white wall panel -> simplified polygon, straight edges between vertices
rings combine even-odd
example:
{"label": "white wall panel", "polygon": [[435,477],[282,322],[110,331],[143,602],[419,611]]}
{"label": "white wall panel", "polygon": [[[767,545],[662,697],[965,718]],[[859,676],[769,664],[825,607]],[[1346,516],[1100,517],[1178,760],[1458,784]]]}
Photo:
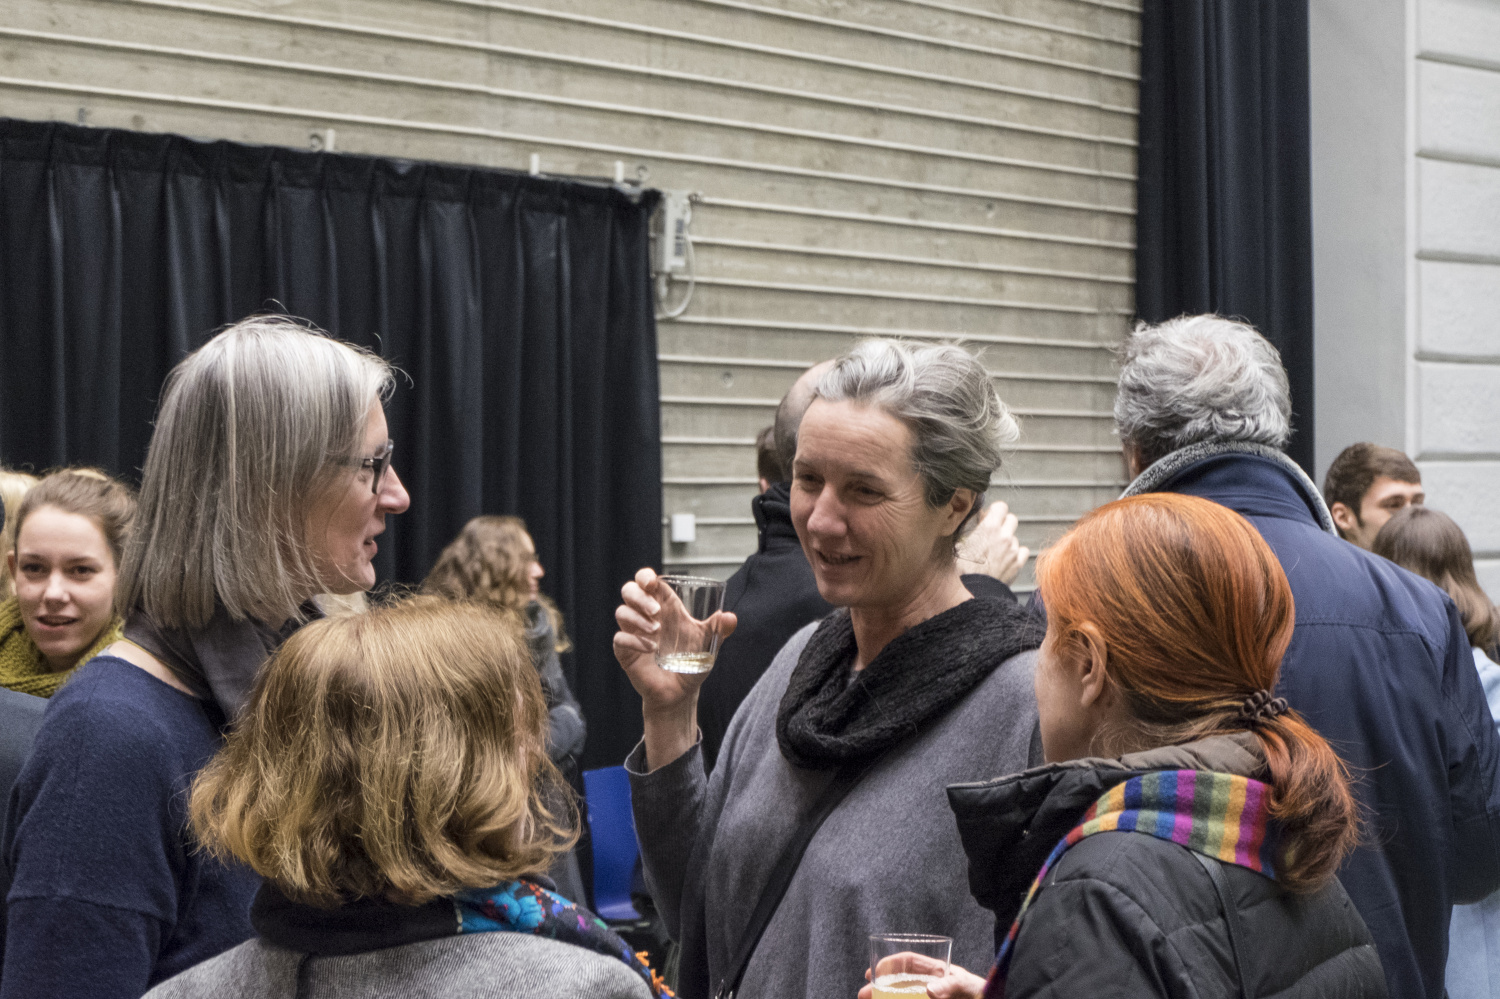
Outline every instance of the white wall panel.
{"label": "white wall panel", "polygon": [[1492,601],[1500,603],[1500,559],[1476,559],[1476,572],[1480,584]]}
{"label": "white wall panel", "polygon": [[1418,250],[1424,253],[1472,255],[1500,259],[1500,184],[1500,168],[1488,166],[1423,159],[1418,159]]}
{"label": "white wall panel", "polygon": [[1474,158],[1500,163],[1500,72],[1419,59],[1417,67],[1418,148],[1420,152]]}
{"label": "white wall panel", "polygon": [[1418,54],[1471,61],[1477,64],[1500,66],[1500,5],[1493,0],[1420,0],[1416,5],[1418,13]]}
{"label": "white wall panel", "polygon": [[1500,558],[1500,461],[1422,461],[1420,465],[1428,505],[1447,513],[1463,528],[1473,549],[1479,553],[1488,552]]}
{"label": "white wall panel", "polygon": [[1463,527],[1475,549],[1481,582],[1492,596],[1500,597],[1500,252],[1500,0],[1418,0],[1385,4],[1354,0],[1312,0],[1314,251],[1318,298],[1318,397],[1319,457],[1323,467],[1344,447],[1360,438],[1400,447],[1419,461],[1430,505],[1449,513]]}
{"label": "white wall panel", "polygon": [[1481,454],[1500,456],[1500,365],[1418,362],[1419,452],[1421,456],[1448,454]]}
{"label": "white wall panel", "polygon": [[1500,358],[1500,265],[1434,261],[1419,261],[1418,268],[1420,309],[1419,320],[1419,348],[1423,353],[1451,356],[1467,355],[1477,357]]}

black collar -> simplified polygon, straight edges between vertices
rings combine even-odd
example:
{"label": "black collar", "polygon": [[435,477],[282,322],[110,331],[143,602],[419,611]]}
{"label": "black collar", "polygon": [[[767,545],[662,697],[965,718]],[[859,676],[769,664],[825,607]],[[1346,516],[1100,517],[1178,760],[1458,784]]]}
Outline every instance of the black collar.
{"label": "black collar", "polygon": [[797,537],[790,510],[790,483],[783,482],[770,485],[765,491],[752,499],[752,512],[755,518],[759,534],[759,551],[765,552],[769,546],[781,547],[787,541],[800,548],[800,542]]}
{"label": "black collar", "polygon": [[251,923],[260,937],[280,947],[308,954],[335,956],[355,954],[457,935],[460,923],[458,911],[452,900],[441,898],[420,906],[405,906],[379,899],[361,898],[333,908],[321,908],[291,900],[268,880],[259,889],[251,908]]}

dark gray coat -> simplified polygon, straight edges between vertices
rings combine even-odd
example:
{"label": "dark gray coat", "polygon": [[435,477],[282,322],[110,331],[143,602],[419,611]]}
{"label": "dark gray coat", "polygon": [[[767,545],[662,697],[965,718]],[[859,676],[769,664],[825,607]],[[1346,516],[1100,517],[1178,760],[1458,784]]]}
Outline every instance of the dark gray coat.
{"label": "dark gray coat", "polygon": [[[835,809],[812,839],[783,899],[747,967],[739,994],[749,997],[854,999],[868,966],[868,935],[877,932],[928,932],[952,935],[954,960],[975,965],[992,955],[990,920],[964,891],[965,865],[953,819],[945,808],[943,788],[949,783],[1022,768],[1028,759],[1037,716],[1032,681],[1035,651],[1013,655],[952,709],[888,752]],[[833,771],[793,767],[779,751],[776,730],[778,708],[803,648],[817,627],[811,624],[792,637],[737,711],[712,776],[704,774],[700,747],[649,773],[641,745],[628,758],[633,810],[648,881],[671,934],[683,943],[683,977],[677,992],[684,999],[704,999],[725,974],[769,874],[804,814],[813,807],[833,777]],[[941,670],[943,650],[933,649],[927,668]],[[706,972],[707,982],[690,980],[694,966]]]}
{"label": "dark gray coat", "polygon": [[569,766],[581,756],[586,738],[586,726],[579,703],[570,688],[561,667],[556,635],[549,615],[540,602],[534,601],[527,606],[527,640],[533,663],[540,676],[549,712],[548,755],[560,767]]}
{"label": "dark gray coat", "polygon": [[[1189,848],[1142,833],[1119,831],[1091,835],[1070,848],[1053,867],[1022,922],[1006,980],[1006,999],[1056,999],[1102,996],[1214,999],[1247,996],[1286,999],[1386,999],[1386,983],[1372,938],[1337,879],[1311,895],[1288,894],[1268,877],[1232,864],[1220,865],[1240,920],[1239,950],[1248,991],[1241,993],[1225,915],[1209,874]],[[949,795],[970,864],[971,890],[982,906],[996,913],[997,951],[1046,855],[1107,789],[1136,774],[1158,770],[1198,769],[1252,776],[1262,767],[1253,736],[1217,736],[1197,743],[1127,756],[1120,761],[1088,760],[1039,768],[995,781],[950,787]]]}

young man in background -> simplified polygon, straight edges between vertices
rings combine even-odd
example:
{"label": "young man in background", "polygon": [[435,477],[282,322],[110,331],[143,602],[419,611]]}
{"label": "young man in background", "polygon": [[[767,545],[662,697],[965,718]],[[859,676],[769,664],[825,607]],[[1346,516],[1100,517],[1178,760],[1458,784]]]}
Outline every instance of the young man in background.
{"label": "young man in background", "polygon": [[1341,537],[1369,551],[1381,527],[1397,512],[1409,505],[1422,505],[1425,500],[1420,473],[1414,463],[1401,451],[1365,442],[1349,446],[1336,457],[1326,474],[1323,492],[1332,517]]}

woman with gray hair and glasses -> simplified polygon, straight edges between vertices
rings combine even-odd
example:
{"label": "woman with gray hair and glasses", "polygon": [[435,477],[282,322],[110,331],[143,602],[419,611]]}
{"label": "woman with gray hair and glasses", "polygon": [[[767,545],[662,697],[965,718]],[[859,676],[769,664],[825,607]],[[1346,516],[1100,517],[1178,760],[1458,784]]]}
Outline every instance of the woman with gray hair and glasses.
{"label": "woman with gray hair and glasses", "polygon": [[92,660],[54,697],[10,801],[4,855],[12,871],[0,995],[135,999],[155,984],[252,936],[250,908],[259,880],[250,870],[216,860],[198,848],[186,828],[186,791],[196,773],[219,748],[224,731],[244,706],[258,668],[289,634],[316,613],[310,602],[315,593],[360,593],[376,581],[371,560],[387,514],[405,511],[410,499],[390,464],[391,448],[382,404],[392,385],[391,369],[379,358],[281,317],[253,317],[224,330],[176,366],[165,384],[143,473],[136,527],[123,556],[116,598],[126,637]]}
{"label": "woman with gray hair and glasses", "polygon": [[[872,932],[917,932],[953,936],[953,959],[987,961],[995,949],[989,920],[968,895],[966,866],[944,786],[1026,766],[1033,752],[1037,714],[1031,683],[1041,632],[1012,600],[973,597],[961,579],[955,551],[1018,430],[981,363],[960,348],[871,340],[858,345],[823,375],[798,432],[791,496],[792,519],[822,596],[839,610],[794,635],[733,717],[711,777],[704,777],[695,705],[702,677],[666,672],[653,662],[666,588],[648,568],[624,587],[614,644],[617,657],[642,697],[646,737],[628,758],[636,823],[652,896],[683,948],[678,994],[693,999],[719,992],[761,996],[852,995],[863,984]],[[733,615],[724,614],[721,631],[733,629]]]}

